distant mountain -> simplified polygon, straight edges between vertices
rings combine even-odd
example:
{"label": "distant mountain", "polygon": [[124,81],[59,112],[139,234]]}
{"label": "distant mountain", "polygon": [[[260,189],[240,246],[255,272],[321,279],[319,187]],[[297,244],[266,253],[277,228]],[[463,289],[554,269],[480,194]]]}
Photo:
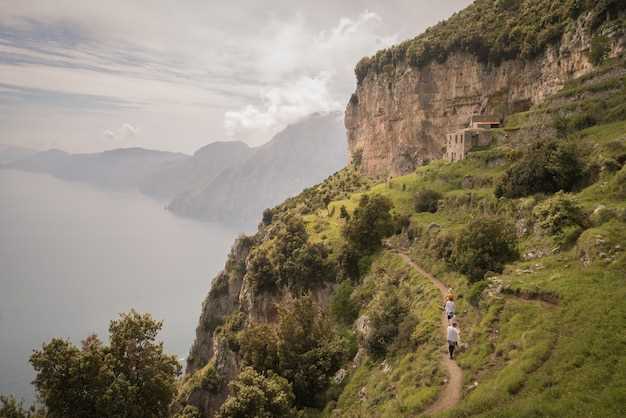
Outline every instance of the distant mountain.
{"label": "distant mountain", "polygon": [[205,220],[229,222],[251,225],[256,221],[264,208],[272,207],[287,198],[300,192],[305,188],[317,183],[345,166],[348,160],[345,131],[342,115],[338,113],[316,114],[288,127],[279,133],[268,143],[255,149],[253,154],[246,160],[225,170],[212,181],[200,188],[188,191],[176,197],[168,207],[173,212],[180,215]]}
{"label": "distant mountain", "polygon": [[144,194],[160,199],[169,200],[182,193],[199,188],[209,183],[224,170],[249,158],[255,151],[243,142],[233,141],[231,142],[215,142],[207,145],[196,151],[192,157],[166,164],[159,170],[153,173],[142,182],[139,187]]}
{"label": "distant mountain", "polygon": [[26,158],[37,152],[31,149],[17,146],[0,144],[0,165],[10,163],[21,159]]}
{"label": "distant mountain", "polygon": [[83,182],[103,187],[117,189],[137,189],[146,178],[168,165],[183,161],[192,157],[183,154],[148,150],[140,148],[126,148],[90,154],[71,154],[58,150],[50,150],[36,153],[14,162],[5,165],[3,167],[27,171],[47,173],[56,177],[67,180]]}

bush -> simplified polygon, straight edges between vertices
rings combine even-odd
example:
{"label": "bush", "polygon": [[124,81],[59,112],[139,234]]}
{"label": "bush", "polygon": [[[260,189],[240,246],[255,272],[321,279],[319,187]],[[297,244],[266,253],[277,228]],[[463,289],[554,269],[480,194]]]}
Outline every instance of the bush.
{"label": "bush", "polygon": [[453,253],[451,257],[451,263],[457,270],[466,275],[474,282],[481,280],[488,271],[501,272],[505,263],[516,259],[518,255],[516,247],[516,237],[514,228],[502,219],[496,218],[478,218],[470,222],[457,237]]}
{"label": "bush", "polygon": [[536,143],[529,148],[520,161],[507,170],[496,187],[495,193],[496,197],[517,198],[539,193],[554,193],[562,190],[571,192],[581,180],[584,167],[573,149],[555,141]]}
{"label": "bush", "polygon": [[236,379],[229,384],[230,394],[220,409],[217,418],[256,418],[297,417],[297,413],[294,407],[294,396],[291,386],[287,380],[270,372],[265,376],[250,368],[244,368],[239,374]]}
{"label": "bush", "polygon": [[334,320],[345,325],[350,325],[358,318],[359,308],[354,302],[351,297],[353,291],[353,287],[349,281],[345,280],[335,289],[330,302],[330,307]]}
{"label": "bush", "polygon": [[442,198],[441,194],[435,191],[429,189],[425,189],[420,191],[415,195],[414,200],[414,207],[416,212],[428,212],[433,213],[437,212],[438,208],[438,201]]}
{"label": "bush", "polygon": [[268,208],[264,210],[262,216],[262,221],[264,225],[269,225],[272,223],[273,217],[273,211],[270,209]]}
{"label": "bush", "polygon": [[469,290],[468,300],[471,305],[475,307],[478,307],[482,296],[482,292],[488,287],[487,281],[478,281],[471,286]]}
{"label": "bush", "polygon": [[252,367],[259,372],[264,372],[269,370],[278,371],[277,337],[276,333],[272,327],[266,324],[254,324],[243,330],[239,337],[240,353],[242,363],[246,366]]}
{"label": "bush", "polygon": [[333,331],[329,321],[314,303],[310,295],[301,298],[289,300],[279,307],[279,318],[277,331],[278,337],[278,347],[279,373],[292,384],[297,406],[319,407],[325,391],[328,387],[331,378],[338,369],[345,357],[344,347]]}
{"label": "bush", "polygon": [[378,195],[371,196],[363,195],[352,217],[343,230],[343,235],[347,242],[360,251],[365,254],[371,254],[380,248],[382,243],[382,239],[394,233],[394,223],[390,212],[393,206],[391,202],[388,198]]}
{"label": "bush", "polygon": [[375,299],[368,313],[369,315],[371,329],[365,342],[368,353],[375,358],[382,358],[387,353],[388,347],[397,337],[399,330],[399,325],[406,312],[401,303],[396,292],[392,289],[388,289],[377,299]]}
{"label": "bush", "polygon": [[599,65],[603,63],[608,56],[609,48],[609,41],[607,37],[602,35],[596,35],[592,38],[590,51],[589,56],[591,62],[595,65]]}
{"label": "bush", "polygon": [[537,205],[533,210],[533,216],[537,225],[546,233],[553,235],[558,235],[563,232],[564,228],[574,226],[582,227],[586,222],[585,216],[580,208],[568,197],[562,193],[557,193],[556,195]]}

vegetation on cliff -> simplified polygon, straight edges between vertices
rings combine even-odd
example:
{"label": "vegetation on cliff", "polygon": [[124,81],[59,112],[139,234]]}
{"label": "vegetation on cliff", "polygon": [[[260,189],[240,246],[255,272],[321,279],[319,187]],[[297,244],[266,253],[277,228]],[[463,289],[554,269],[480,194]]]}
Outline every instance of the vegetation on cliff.
{"label": "vegetation on cliff", "polygon": [[[359,84],[369,72],[380,73],[390,71],[399,64],[406,64],[420,68],[432,62],[443,63],[453,53],[465,52],[476,56],[479,61],[496,65],[503,61],[519,58],[526,59],[536,57],[548,47],[557,44],[564,34],[573,30],[577,19],[589,19],[588,29],[595,31],[604,24],[614,24],[623,29],[626,24],[624,20],[616,21],[619,12],[626,10],[626,4],[619,0],[566,0],[562,1],[542,0],[477,0],[471,5],[444,21],[428,29],[422,34],[412,39],[378,52],[373,57],[365,57],[356,65],[355,72]],[[593,39],[592,62],[599,64],[606,57],[606,39],[601,35]]]}
{"label": "vegetation on cliff", "polygon": [[[603,101],[619,108],[626,68],[622,61],[610,61],[583,78],[570,82],[563,91],[527,112],[508,116],[505,127],[495,131],[497,140],[492,147],[471,153],[466,160],[452,164],[436,161],[416,169],[414,173],[376,184],[359,177],[352,166],[266,213],[247,260],[243,286],[258,273],[270,282],[259,295],[258,307],[272,301],[279,304],[275,318],[270,315],[252,320],[246,310],[254,307],[238,306],[234,311],[245,318],[242,328],[230,327],[225,317],[221,331],[246,374],[255,373],[259,379],[285,379],[280,395],[264,395],[260,405],[277,397],[290,400],[285,406],[307,416],[351,417],[366,414],[378,417],[410,416],[421,413],[436,400],[444,385],[445,373],[439,362],[439,334],[440,296],[430,281],[408,266],[389,246],[408,252],[411,258],[441,278],[455,291],[463,344],[457,361],[465,373],[462,401],[442,416],[560,416],[623,416],[625,377],[618,353],[611,350],[625,341],[610,330],[622,327],[624,286],[626,217],[624,174],[626,159],[626,117],[608,124],[597,118],[593,125],[559,133],[557,115],[574,118],[585,112],[580,101]],[[274,273],[281,266],[273,264],[285,243],[298,242],[293,248],[325,247],[327,269],[293,270],[291,281],[306,277],[307,286],[292,286]],[[227,394],[225,405],[242,404],[242,387]],[[256,253],[263,250],[269,262],[257,264]],[[253,416],[260,410],[222,416]],[[537,158],[546,164],[533,165]]]}

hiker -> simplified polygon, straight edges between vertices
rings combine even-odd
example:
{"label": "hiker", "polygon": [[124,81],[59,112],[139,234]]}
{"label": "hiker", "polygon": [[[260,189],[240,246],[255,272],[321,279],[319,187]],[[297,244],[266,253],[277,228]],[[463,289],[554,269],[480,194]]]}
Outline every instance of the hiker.
{"label": "hiker", "polygon": [[454,359],[454,352],[459,343],[459,331],[457,327],[457,323],[456,321],[447,327],[447,339],[448,343],[449,355],[450,359]]}
{"label": "hiker", "polygon": [[444,306],[445,313],[447,317],[449,324],[451,319],[455,316],[455,309],[454,296],[450,293],[449,293],[446,299],[447,299]]}

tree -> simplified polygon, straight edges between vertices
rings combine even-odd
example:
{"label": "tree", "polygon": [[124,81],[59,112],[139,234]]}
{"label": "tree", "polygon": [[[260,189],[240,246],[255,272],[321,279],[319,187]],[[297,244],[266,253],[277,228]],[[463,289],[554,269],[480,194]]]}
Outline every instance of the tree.
{"label": "tree", "polygon": [[246,367],[240,373],[236,379],[229,384],[230,393],[217,415],[217,418],[285,418],[296,417],[297,413],[294,407],[294,397],[291,386],[287,380],[271,372],[265,375],[259,373],[250,367]]}
{"label": "tree", "polygon": [[344,280],[335,290],[330,301],[330,306],[333,317],[336,321],[345,325],[350,325],[357,319],[359,311],[358,305],[352,300],[353,287],[348,280]]}
{"label": "tree", "polygon": [[433,190],[428,189],[424,189],[419,191],[414,198],[414,207],[416,212],[428,212],[433,213],[437,212],[438,208],[438,201],[442,198],[441,194]]}
{"label": "tree", "polygon": [[350,218],[350,216],[345,206],[346,205],[342,205],[340,209],[340,218],[343,219],[349,220]]}
{"label": "tree", "polygon": [[310,296],[306,296],[289,300],[279,308],[279,319],[277,331],[278,337],[279,374],[287,379],[292,384],[297,406],[315,407],[320,406],[321,397],[328,386],[332,375],[339,369],[344,353],[339,342],[335,337],[327,317],[320,312]]}
{"label": "tree", "polygon": [[390,200],[384,196],[376,195],[370,197],[367,195],[363,195],[360,200],[359,205],[354,212],[353,216],[343,229],[343,234],[347,241],[357,249],[365,254],[370,254],[376,251],[381,246],[383,238],[392,234],[394,230],[394,223],[390,212],[393,206]]}
{"label": "tree", "polygon": [[55,338],[33,353],[30,360],[37,374],[33,383],[48,412],[49,417],[122,417],[132,418],[165,416],[176,391],[176,379],[182,369],[175,356],[164,354],[163,343],[156,343],[156,337],[162,326],[162,322],[153,320],[149,314],[140,314],[133,310],[126,314],[121,314],[118,320],[111,321],[109,329],[110,345],[104,345],[94,334],[84,340],[80,348],[65,340]]}
{"label": "tree", "polygon": [[518,255],[516,247],[516,238],[514,229],[500,218],[479,218],[471,221],[457,237],[453,253],[451,257],[452,264],[462,273],[468,276],[472,282],[481,280],[487,271],[501,272],[505,263],[516,259]]}
{"label": "tree", "polygon": [[580,181],[585,168],[572,148],[554,141],[536,143],[529,148],[520,161],[507,170],[505,174],[496,187],[495,193],[496,197],[516,198],[531,195],[537,193],[554,193],[560,191],[571,191]]}
{"label": "tree", "polygon": [[45,411],[39,410],[34,406],[26,409],[22,401],[18,401],[12,396],[8,396],[0,395],[0,418],[45,418]]}

